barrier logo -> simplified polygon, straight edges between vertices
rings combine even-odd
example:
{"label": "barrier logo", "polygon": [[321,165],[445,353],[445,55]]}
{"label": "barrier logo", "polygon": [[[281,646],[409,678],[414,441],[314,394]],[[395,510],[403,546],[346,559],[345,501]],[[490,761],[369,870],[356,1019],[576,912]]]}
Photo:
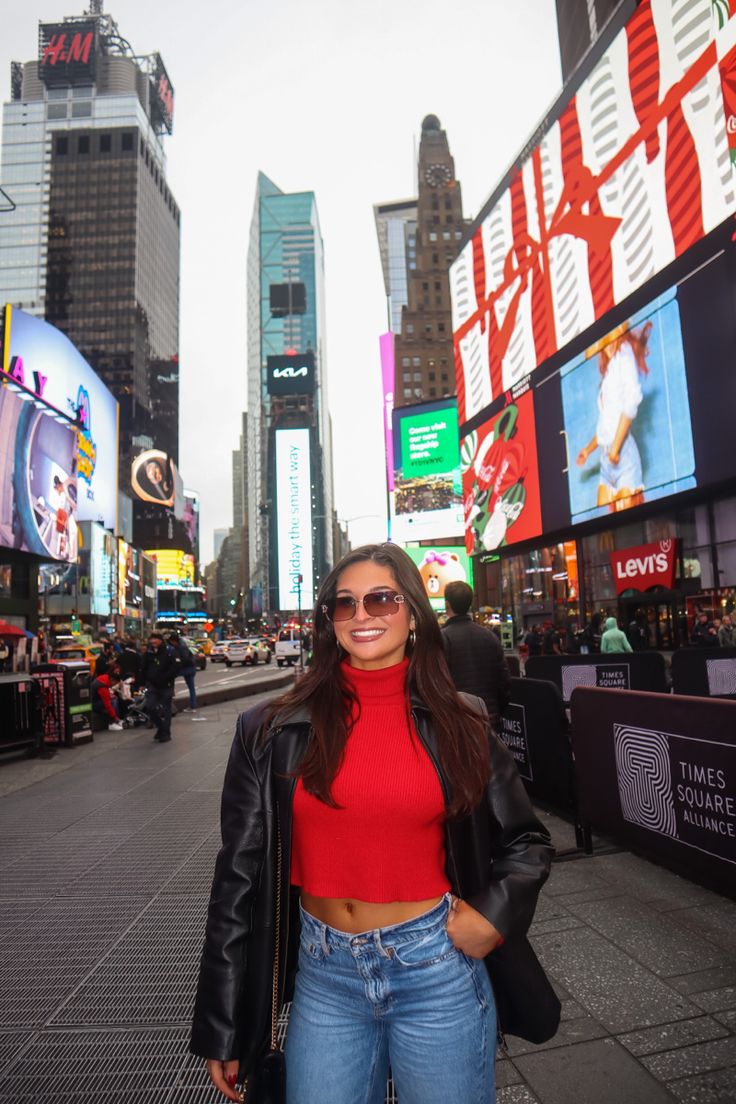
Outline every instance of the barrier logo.
{"label": "barrier logo", "polygon": [[625,821],[736,865],[736,745],[645,729],[623,724],[613,724],[613,731],[618,788],[622,816]]}
{"label": "barrier logo", "polygon": [[630,689],[630,668],[628,663],[606,663],[600,664],[567,665],[562,667],[562,693],[564,702],[569,702],[572,692],[577,686],[594,687],[612,689]]}
{"label": "barrier logo", "polygon": [[527,738],[525,708],[517,704],[510,704],[501,719],[501,736],[516,762],[518,772],[521,777],[531,782],[533,781],[533,773]]}
{"label": "barrier logo", "polygon": [[709,692],[710,696],[736,696],[736,658],[708,659],[706,663]]}

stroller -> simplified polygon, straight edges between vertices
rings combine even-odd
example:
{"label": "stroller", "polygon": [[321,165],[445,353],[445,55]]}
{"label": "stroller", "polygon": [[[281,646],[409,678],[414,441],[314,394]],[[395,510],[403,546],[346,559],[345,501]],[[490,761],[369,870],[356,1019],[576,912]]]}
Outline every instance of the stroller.
{"label": "stroller", "polygon": [[125,700],[126,709],[121,721],[122,725],[127,729],[141,727],[153,728],[154,722],[146,708],[146,692],[142,689],[136,693],[132,693],[130,698]]}

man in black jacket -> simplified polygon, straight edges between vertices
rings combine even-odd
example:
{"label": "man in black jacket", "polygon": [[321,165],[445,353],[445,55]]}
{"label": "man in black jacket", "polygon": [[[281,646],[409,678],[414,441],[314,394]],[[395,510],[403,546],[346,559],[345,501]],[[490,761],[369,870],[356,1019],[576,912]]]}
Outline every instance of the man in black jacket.
{"label": "man in black jacket", "polygon": [[165,643],[161,634],[154,631],[149,638],[149,647],[143,657],[140,674],[140,681],[146,688],[145,708],[151,718],[158,727],[154,738],[159,742],[168,742],[171,738],[170,731],[174,681],[177,673],[176,659],[172,651]]}
{"label": "man in black jacket", "polygon": [[494,632],[487,628],[474,622],[469,614],[473,596],[472,588],[465,582],[455,581],[448,584],[445,589],[445,602],[448,619],[443,631],[443,639],[449,668],[457,689],[481,697],[485,702],[494,725],[498,725],[500,716],[510,699],[510,676],[501,644]]}

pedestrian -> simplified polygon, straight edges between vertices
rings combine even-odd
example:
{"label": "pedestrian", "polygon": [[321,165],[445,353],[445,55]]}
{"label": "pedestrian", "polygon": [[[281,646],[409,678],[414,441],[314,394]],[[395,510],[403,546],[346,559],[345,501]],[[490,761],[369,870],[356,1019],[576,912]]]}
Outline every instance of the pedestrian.
{"label": "pedestrian", "polygon": [[693,646],[702,647],[715,647],[719,646],[719,639],[715,628],[706,611],[700,609],[690,637],[690,642]]}
{"label": "pedestrian", "polygon": [[118,661],[120,666],[123,678],[131,678],[136,682],[138,681],[141,667],[141,657],[135,637],[130,637],[125,640],[123,650]]}
{"label": "pedestrian", "polygon": [[473,598],[472,588],[465,582],[457,580],[446,584],[444,596],[447,620],[442,630],[442,638],[449,669],[457,691],[470,693],[482,698],[494,725],[499,726],[500,716],[510,701],[510,675],[499,638],[493,631],[475,622],[469,613]]}
{"label": "pedestrian", "polygon": [[[389,1063],[401,1104],[493,1101],[497,1010],[483,959],[503,942],[498,962],[532,953],[525,936],[552,857],[549,836],[535,816],[507,748],[493,734],[474,699],[458,696],[447,668],[440,629],[416,566],[397,544],[368,545],[348,553],[322,583],[314,613],[313,663],[286,696],[240,716],[226,774],[222,802],[223,846],[217,859],[195,1005],[191,1050],[206,1059],[211,1081],[230,1100],[240,1099],[234,1088],[238,1075],[249,1076],[267,1044],[274,989],[274,928],[279,917],[276,975],[288,1001],[296,963],[286,947],[299,942],[298,967],[286,1041],[287,1104],[382,1103]],[[510,968],[516,983],[509,989],[532,1015],[541,998]],[[300,906],[287,921],[285,892],[291,884]]]}
{"label": "pedestrian", "polygon": [[161,633],[153,632],[149,638],[149,647],[143,657],[139,679],[146,689],[145,708],[149,715],[156,725],[155,741],[168,742],[171,738],[171,716],[174,682],[176,675],[176,659],[172,649],[165,643]]}
{"label": "pedestrian", "polygon": [[194,656],[185,639],[174,632],[169,635],[169,643],[174,652],[177,663],[177,675],[183,677],[189,692],[189,706],[183,707],[184,711],[188,709],[196,712],[196,691],[195,687],[196,667]]}
{"label": "pedestrian", "polygon": [[541,626],[535,622],[531,627],[525,638],[525,642],[527,646],[529,657],[542,655],[543,638]]}
{"label": "pedestrian", "polygon": [[113,663],[108,666],[106,671],[94,677],[91,684],[93,714],[107,724],[109,730],[122,730],[123,726],[120,722],[120,718],[117,706],[117,700],[113,695],[121,680],[121,671],[117,664]]}
{"label": "pedestrian", "polygon": [[646,624],[641,610],[637,610],[636,614],[629,624],[627,630],[627,636],[633,652],[639,652],[648,650],[648,636]]}
{"label": "pedestrian", "polygon": [[602,634],[601,625],[601,614],[597,612],[592,615],[590,620],[585,626],[581,634],[581,654],[598,653],[601,651],[601,638]]}
{"label": "pedestrian", "polygon": [[732,615],[726,613],[723,617],[722,622],[717,634],[719,643],[721,647],[725,647],[732,648],[736,647],[736,625],[734,625]]}
{"label": "pedestrian", "polygon": [[605,630],[602,635],[601,640],[601,653],[610,653],[633,652],[632,646],[623,631],[619,629],[617,621],[615,617],[608,617],[605,623]]}
{"label": "pedestrian", "polygon": [[94,678],[100,677],[106,673],[112,665],[115,660],[115,655],[112,642],[107,638],[102,641],[102,650],[98,655],[95,661],[94,670]]}
{"label": "pedestrian", "polygon": [[562,655],[561,638],[552,622],[546,621],[544,628],[543,642],[542,649],[544,655]]}

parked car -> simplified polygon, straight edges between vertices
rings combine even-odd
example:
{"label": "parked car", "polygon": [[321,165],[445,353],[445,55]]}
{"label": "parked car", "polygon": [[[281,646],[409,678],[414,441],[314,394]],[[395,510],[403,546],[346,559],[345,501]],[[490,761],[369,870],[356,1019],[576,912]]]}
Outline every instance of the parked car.
{"label": "parked car", "polygon": [[239,663],[244,666],[249,665],[254,666],[260,662],[271,663],[271,652],[261,641],[255,638],[236,640],[229,642],[224,659],[227,668]]}
{"label": "parked car", "polygon": [[306,662],[307,654],[307,643],[303,633],[297,628],[286,628],[279,631],[275,647],[275,653],[278,666],[291,665],[299,662],[300,654]]}
{"label": "parked car", "polygon": [[220,662],[224,662],[228,647],[229,641],[217,641],[214,644],[209,657],[211,663]]}

